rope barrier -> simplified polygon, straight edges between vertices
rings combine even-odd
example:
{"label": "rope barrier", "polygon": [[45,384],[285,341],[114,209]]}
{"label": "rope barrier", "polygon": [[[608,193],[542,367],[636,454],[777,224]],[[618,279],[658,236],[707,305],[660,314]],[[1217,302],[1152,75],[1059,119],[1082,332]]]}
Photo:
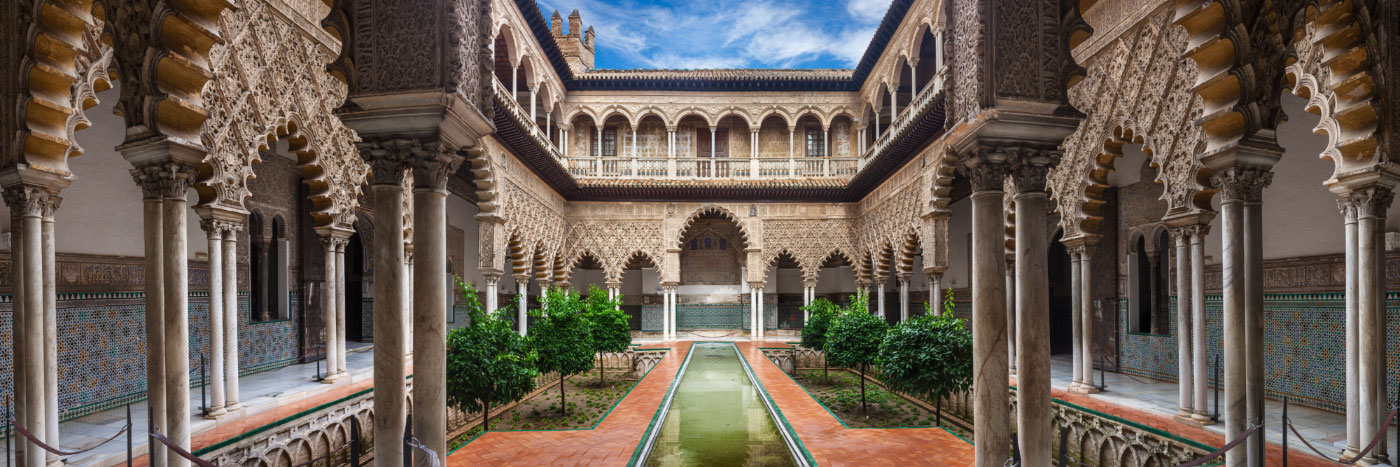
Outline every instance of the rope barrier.
{"label": "rope barrier", "polygon": [[1349,460],[1345,461],[1340,458],[1334,459],[1322,453],[1298,432],[1291,420],[1285,419],[1286,424],[1291,432],[1311,450],[1318,456],[1330,462],[1342,465],[1354,465],[1375,449],[1384,438],[1387,430],[1391,422],[1395,420],[1397,414],[1397,410],[1392,410],[1383,424],[1381,429],[1366,447],[1366,448]]}
{"label": "rope barrier", "polygon": [[1253,434],[1259,430],[1260,425],[1256,425],[1250,427],[1224,446],[1210,453],[1203,457],[1198,458],[1186,464],[1182,464],[1177,467],[1193,467],[1200,466],[1213,459],[1223,456],[1226,452],[1243,443]]}
{"label": "rope barrier", "polygon": [[132,427],[129,422],[119,431],[109,438],[94,446],[84,449],[76,451],[62,451],[43,442],[37,439],[25,428],[21,425],[14,418],[10,418],[10,422],[16,429],[19,434],[42,449],[59,456],[71,456],[85,453],[102,446],[114,440]]}
{"label": "rope barrier", "polygon": [[169,450],[201,467],[218,467],[213,463],[199,458],[182,448],[157,431],[151,434],[151,437],[165,445]]}

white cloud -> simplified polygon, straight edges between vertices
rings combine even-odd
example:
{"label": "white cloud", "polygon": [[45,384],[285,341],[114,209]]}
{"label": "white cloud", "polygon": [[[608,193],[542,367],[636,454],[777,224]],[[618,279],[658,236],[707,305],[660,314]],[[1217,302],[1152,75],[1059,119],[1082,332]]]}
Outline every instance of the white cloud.
{"label": "white cloud", "polygon": [[653,3],[649,0],[573,0],[564,8],[563,0],[541,0],[540,5],[547,17],[557,7],[563,15],[577,7],[586,27],[591,24],[596,31],[600,68],[810,68],[853,67],[863,54],[879,21],[889,6],[889,0],[844,0],[844,4],[795,0],[716,0],[706,3],[678,2],[674,4]]}

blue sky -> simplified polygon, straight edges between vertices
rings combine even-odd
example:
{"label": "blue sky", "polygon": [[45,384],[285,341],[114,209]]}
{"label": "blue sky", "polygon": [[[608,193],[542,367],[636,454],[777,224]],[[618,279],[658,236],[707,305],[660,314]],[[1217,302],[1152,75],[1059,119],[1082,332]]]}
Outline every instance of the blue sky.
{"label": "blue sky", "polygon": [[592,25],[597,33],[595,69],[655,68],[686,69],[717,68],[853,68],[860,59],[890,4],[890,0],[595,0],[537,0],[546,19],[557,9],[565,21],[572,10],[579,9],[585,28]]}

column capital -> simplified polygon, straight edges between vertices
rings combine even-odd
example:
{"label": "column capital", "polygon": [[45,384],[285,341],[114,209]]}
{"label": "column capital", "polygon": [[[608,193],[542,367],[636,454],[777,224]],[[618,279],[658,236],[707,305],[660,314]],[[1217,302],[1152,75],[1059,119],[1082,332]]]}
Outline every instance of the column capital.
{"label": "column capital", "polygon": [[1394,192],[1390,187],[1382,186],[1373,186],[1367,188],[1351,191],[1348,195],[1350,202],[1354,207],[1357,219],[1371,218],[1384,218],[1394,198]]}
{"label": "column capital", "polygon": [[1017,197],[1028,196],[1047,196],[1046,186],[1050,170],[1057,165],[1062,153],[1055,149],[1027,148],[1006,148],[1011,178]]}
{"label": "column capital", "polygon": [[765,282],[761,281],[750,281],[749,284],[750,288],[759,290],[761,291],[765,286]]}
{"label": "column capital", "polygon": [[130,172],[134,180],[142,188],[144,199],[185,199],[186,193],[193,185],[197,172],[193,164],[171,161],[164,161],[144,165],[134,168]]}
{"label": "column capital", "polygon": [[401,186],[404,171],[409,167],[409,154],[412,148],[419,145],[419,141],[407,139],[391,139],[387,140],[358,142],[359,153],[371,170],[372,185],[389,186]]}
{"label": "column capital", "polygon": [[1242,202],[1247,203],[1258,203],[1262,201],[1262,191],[1271,183],[1273,175],[1269,167],[1258,165],[1233,165],[1214,173],[1211,177],[1211,184],[1220,191],[1222,203]]}
{"label": "column capital", "polygon": [[42,218],[50,202],[51,191],[43,187],[25,184],[6,185],[3,189],[3,195],[5,202],[10,209],[12,218],[29,217]]}
{"label": "column capital", "polygon": [[490,283],[498,283],[503,274],[499,271],[491,270],[480,270],[481,274],[483,278],[483,282]]}
{"label": "column capital", "polygon": [[1004,181],[1008,168],[1006,154],[985,149],[977,151],[975,155],[965,156],[960,170],[968,178],[974,192],[1003,192]]}
{"label": "column capital", "polygon": [[912,272],[906,272],[902,271],[896,273],[895,276],[898,282],[902,284],[908,283],[912,276]]}
{"label": "column capital", "polygon": [[[409,162],[412,169],[414,191],[429,190],[445,192],[448,180],[458,169],[466,158],[455,148],[449,147],[444,143],[437,142],[425,144],[414,150]],[[483,149],[477,147],[468,150],[475,151],[479,154]]]}
{"label": "column capital", "polygon": [[854,281],[855,285],[859,288],[868,288],[871,283],[871,279],[859,278]]}
{"label": "column capital", "polygon": [[518,284],[527,284],[533,276],[527,273],[528,274],[515,274],[512,276]]}
{"label": "column capital", "polygon": [[610,288],[619,288],[622,286],[622,282],[619,280],[609,280],[605,282],[605,285]]}

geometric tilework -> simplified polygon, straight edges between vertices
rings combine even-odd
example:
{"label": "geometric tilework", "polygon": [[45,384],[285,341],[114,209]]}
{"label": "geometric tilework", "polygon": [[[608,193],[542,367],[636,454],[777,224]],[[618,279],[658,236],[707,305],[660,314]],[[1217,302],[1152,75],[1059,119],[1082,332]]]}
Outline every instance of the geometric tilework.
{"label": "geometric tilework", "polygon": [[[677,309],[677,330],[716,329],[749,329],[750,308],[748,304],[678,304]],[[642,310],[642,331],[662,331],[662,305],[643,305]],[[765,329],[777,329],[778,325],[776,304],[764,304]]]}
{"label": "geometric tilework", "polygon": [[[146,384],[144,293],[128,292],[92,299],[90,294],[57,294],[58,350],[61,419],[68,420],[144,399]],[[283,367],[297,360],[299,346],[297,329],[300,319],[300,296],[294,291],[289,304],[292,320],[250,323],[248,292],[239,292],[240,325],[239,334],[240,373],[245,375]],[[192,391],[198,389],[200,352],[208,352],[208,293],[199,291],[190,293],[189,308]],[[12,304],[6,296],[0,303],[0,347],[0,404],[10,400],[13,386],[12,331]]]}
{"label": "geometric tilework", "polygon": [[[1266,394],[1273,399],[1287,397],[1293,402],[1335,412],[1345,412],[1345,302],[1343,293],[1309,293],[1305,294],[1266,294],[1264,298],[1265,329],[1264,342]],[[1171,303],[1171,336],[1153,336],[1127,333],[1120,325],[1122,371],[1167,381],[1177,381],[1175,299]],[[1392,399],[1400,374],[1396,351],[1400,344],[1400,294],[1390,293],[1387,298],[1387,382]],[[1206,295],[1207,363],[1208,378],[1214,378],[1214,366],[1221,349],[1222,296]],[[1127,300],[1119,300],[1119,323],[1126,323]]]}

